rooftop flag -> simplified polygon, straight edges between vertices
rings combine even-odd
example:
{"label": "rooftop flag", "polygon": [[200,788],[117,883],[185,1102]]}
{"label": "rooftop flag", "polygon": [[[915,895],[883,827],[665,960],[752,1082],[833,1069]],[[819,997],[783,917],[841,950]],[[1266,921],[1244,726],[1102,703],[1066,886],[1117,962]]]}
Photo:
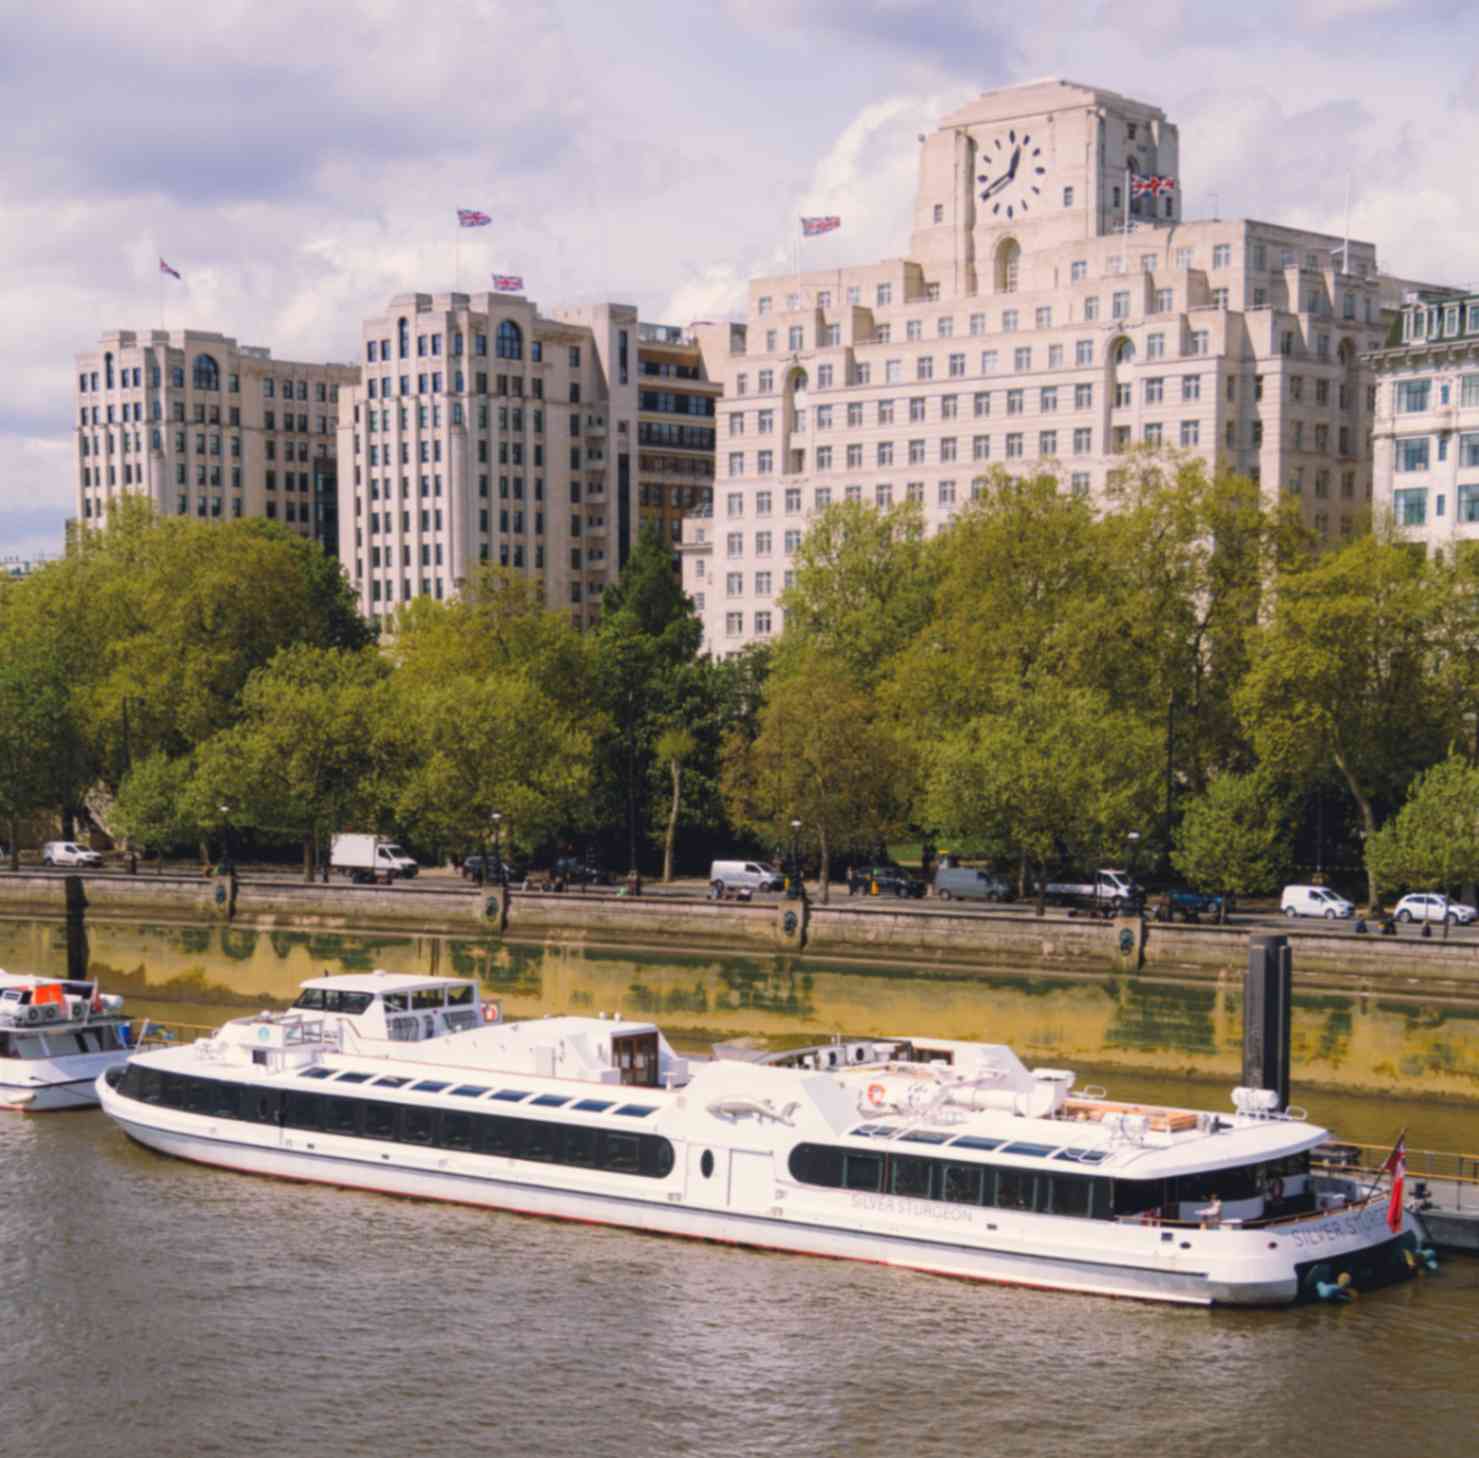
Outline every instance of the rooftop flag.
{"label": "rooftop flag", "polygon": [[521,292],[525,289],[523,276],[499,274],[495,273],[491,277],[494,290],[501,292]]}
{"label": "rooftop flag", "polygon": [[1174,178],[1150,175],[1134,175],[1131,183],[1132,195],[1136,197],[1147,196],[1156,196],[1173,191],[1175,186]]}
{"label": "rooftop flag", "polygon": [[458,221],[460,226],[466,228],[487,226],[492,223],[491,216],[479,210],[457,208]]}
{"label": "rooftop flag", "polygon": [[808,237],[820,235],[839,229],[841,225],[841,217],[836,215],[801,217],[803,236]]}
{"label": "rooftop flag", "polygon": [[159,269],[161,274],[168,275],[178,280],[182,280],[182,276],[179,271],[172,267],[160,256],[159,263]]}

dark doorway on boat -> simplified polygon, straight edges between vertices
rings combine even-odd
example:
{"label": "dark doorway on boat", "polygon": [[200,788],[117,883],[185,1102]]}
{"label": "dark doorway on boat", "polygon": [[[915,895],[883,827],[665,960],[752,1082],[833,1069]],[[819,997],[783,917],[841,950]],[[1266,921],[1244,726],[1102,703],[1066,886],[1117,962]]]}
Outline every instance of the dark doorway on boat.
{"label": "dark doorway on boat", "polygon": [[613,1062],[620,1072],[620,1082],[624,1085],[655,1087],[659,1085],[658,1035],[655,1031],[612,1037]]}

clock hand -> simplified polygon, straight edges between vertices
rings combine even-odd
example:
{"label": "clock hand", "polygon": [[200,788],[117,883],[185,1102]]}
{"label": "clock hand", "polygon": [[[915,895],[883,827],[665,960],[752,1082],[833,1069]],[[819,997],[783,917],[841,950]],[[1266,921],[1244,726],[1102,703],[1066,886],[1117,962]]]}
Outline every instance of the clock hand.
{"label": "clock hand", "polygon": [[1010,174],[1004,174],[988,186],[981,196],[982,201],[988,200],[998,192],[1008,185],[1012,179]]}
{"label": "clock hand", "polygon": [[1019,145],[1014,151],[1010,161],[1007,176],[1008,181],[1015,177],[1019,165],[1022,149]]}

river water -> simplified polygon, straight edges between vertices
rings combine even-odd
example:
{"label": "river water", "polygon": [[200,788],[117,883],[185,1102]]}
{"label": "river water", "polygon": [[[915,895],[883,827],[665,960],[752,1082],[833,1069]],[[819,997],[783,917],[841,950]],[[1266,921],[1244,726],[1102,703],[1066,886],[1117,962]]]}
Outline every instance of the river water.
{"label": "river water", "polygon": [[[1278,1312],[1200,1311],[982,1286],[878,1267],[768,1254],[242,1176],[168,1160],[127,1142],[100,1113],[1,1120],[0,1456],[171,1458],[175,1455],[447,1455],[804,1454],[1175,1455],[1179,1458],[1374,1451],[1391,1458],[1474,1453],[1479,1417],[1479,1261],[1449,1260],[1440,1275],[1337,1306]],[[698,1033],[807,1033],[857,1007],[895,1031],[992,1022],[1019,996],[1034,1012],[1012,1011],[1047,1039],[1059,1022],[1053,992],[1003,981],[907,989],[917,978],[867,973],[880,1004],[827,982],[860,972],[697,959],[332,939],[276,933],[222,947],[218,930],[94,928],[93,953],[135,1011],[206,1024],[291,993],[303,975],[361,964],[486,971],[513,1015],[590,1005],[642,1009]],[[1413,1145],[1476,1149],[1474,1107],[1424,1102],[1420,1086],[1394,1100],[1323,1090],[1303,1101],[1346,1137],[1380,1143],[1407,1123]],[[1189,1047],[1184,1022],[1141,1019],[1141,1057],[1078,1062],[1122,1097],[1171,1097],[1225,1107],[1225,1084],[1189,1090],[1181,1073],[1220,1074],[1221,1050]],[[0,965],[58,967],[55,927],[0,923]]]}

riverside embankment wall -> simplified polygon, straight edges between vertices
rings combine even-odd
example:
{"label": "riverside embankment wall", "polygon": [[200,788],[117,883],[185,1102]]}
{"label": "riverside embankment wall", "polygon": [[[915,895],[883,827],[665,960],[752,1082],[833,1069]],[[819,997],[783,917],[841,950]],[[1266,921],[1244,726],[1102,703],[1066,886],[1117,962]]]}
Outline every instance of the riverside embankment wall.
{"label": "riverside embankment wall", "polygon": [[[897,908],[848,902],[718,902],[696,897],[526,892],[430,883],[384,887],[274,880],[107,874],[70,876],[21,872],[0,875],[0,916],[66,919],[69,914],[100,921],[228,922],[248,926],[446,935],[520,942],[803,954],[809,958],[927,967],[939,971],[1006,968],[1215,978],[1246,967],[1249,927],[1143,924],[1139,920],[948,909],[902,903]],[[1368,936],[1293,924],[1287,926],[1302,983],[1479,999],[1479,940]]]}

